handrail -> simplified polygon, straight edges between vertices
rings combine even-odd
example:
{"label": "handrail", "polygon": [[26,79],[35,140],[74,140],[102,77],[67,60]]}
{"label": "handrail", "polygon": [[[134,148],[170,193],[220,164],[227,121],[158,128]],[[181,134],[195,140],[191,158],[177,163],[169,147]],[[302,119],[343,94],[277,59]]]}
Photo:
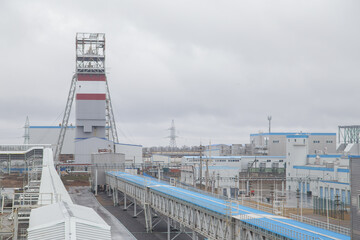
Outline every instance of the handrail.
{"label": "handrail", "polygon": [[247,214],[242,214],[238,217],[240,217],[241,221],[245,222],[249,224],[257,226],[270,231],[289,238],[291,239],[312,240],[320,240],[320,238],[318,237],[313,236],[288,228],[277,225],[267,221],[264,221],[258,218],[252,217]]}
{"label": "handrail", "polygon": [[306,217],[302,217],[298,215],[290,213],[289,216],[291,219],[302,222],[318,227],[325,229],[342,234],[350,236],[351,232],[352,231],[348,228],[341,226],[340,226],[333,224],[328,223],[314,219]]}

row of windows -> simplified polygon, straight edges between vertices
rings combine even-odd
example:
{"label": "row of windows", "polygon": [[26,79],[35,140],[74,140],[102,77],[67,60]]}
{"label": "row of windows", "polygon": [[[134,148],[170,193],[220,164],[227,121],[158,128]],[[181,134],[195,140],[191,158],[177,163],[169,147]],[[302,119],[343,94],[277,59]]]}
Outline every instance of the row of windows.
{"label": "row of windows", "polygon": [[[294,142],[297,142],[297,139],[294,139]],[[303,139],[303,143],[305,143],[305,139]],[[288,142],[290,142],[290,139],[288,139]]]}
{"label": "row of windows", "polygon": [[[218,159],[214,161],[217,162],[239,162],[241,161],[237,159],[225,160],[221,159]],[[200,162],[200,160],[196,159],[191,159],[193,160],[188,162]],[[279,162],[283,162],[285,160],[281,159],[280,158]],[[254,162],[259,162],[259,159],[255,159],[257,160],[254,160]],[[266,162],[271,162],[271,160],[269,159],[267,159]],[[204,158],[203,161],[206,161],[206,158]]]}
{"label": "row of windows", "polygon": [[[333,141],[331,140],[326,140],[326,143],[331,144],[329,143],[333,143]],[[313,143],[320,143],[320,140],[314,140]]]}
{"label": "row of windows", "polygon": [[[331,140],[326,140],[326,143],[330,144],[334,142]],[[313,143],[320,143],[320,140],[314,140]],[[279,141],[278,140],[274,140],[273,143],[279,143]],[[297,139],[294,139],[294,142],[297,142]],[[303,139],[304,144],[305,143],[305,139]],[[288,142],[290,142],[290,139],[288,139]]]}

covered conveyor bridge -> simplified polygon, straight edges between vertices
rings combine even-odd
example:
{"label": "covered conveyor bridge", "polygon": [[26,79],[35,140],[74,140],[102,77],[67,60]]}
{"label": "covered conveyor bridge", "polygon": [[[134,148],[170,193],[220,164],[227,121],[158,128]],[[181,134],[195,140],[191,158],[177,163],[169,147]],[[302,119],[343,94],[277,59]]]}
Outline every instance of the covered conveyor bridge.
{"label": "covered conveyor bridge", "polygon": [[170,231],[170,222],[175,221],[188,228],[193,231],[193,239],[197,239],[198,234],[211,239],[246,239],[250,240],[255,239],[290,239],[319,240],[350,240],[349,236],[327,230],[297,221],[251,208],[243,206],[237,203],[217,198],[204,194],[177,187],[152,179],[137,175],[133,175],[121,172],[107,172],[107,182],[113,195],[114,204],[119,201],[118,194],[120,192],[124,194],[124,208],[126,208],[126,202],[129,198],[134,204],[134,212],[137,204],[144,209],[148,232],[152,230],[152,214],[154,211],[168,217],[168,231]]}

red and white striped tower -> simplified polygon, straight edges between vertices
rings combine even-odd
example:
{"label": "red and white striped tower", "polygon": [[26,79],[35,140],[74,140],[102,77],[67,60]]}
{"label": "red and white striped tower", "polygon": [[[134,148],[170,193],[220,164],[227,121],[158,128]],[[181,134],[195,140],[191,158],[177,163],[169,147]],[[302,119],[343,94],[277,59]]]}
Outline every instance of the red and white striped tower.
{"label": "red and white striped tower", "polygon": [[106,79],[105,74],[84,74],[82,73],[78,75],[76,99],[76,139],[83,139],[93,137],[105,138],[106,114],[106,85],[105,83]]}
{"label": "red and white striped tower", "polygon": [[97,33],[78,33],[76,37],[76,71],[77,75],[76,98],[76,139],[84,139],[94,137],[105,138],[106,112],[106,87],[105,64],[105,34]]}
{"label": "red and white striped tower", "polygon": [[[76,33],[76,72],[73,77],[62,122],[62,126],[55,152],[55,160],[58,162],[64,140],[72,105],[74,99],[76,99],[76,118],[75,151],[75,159],[77,154],[80,155],[85,153],[90,153],[97,150],[97,145],[105,144],[100,142],[94,143],[92,140],[93,146],[89,146],[89,149],[84,149],[84,141],[81,147],[76,147],[81,140],[86,140],[92,138],[100,139],[117,143],[118,139],[111,101],[110,94],[105,71],[105,34],[101,33]],[[81,148],[80,152],[77,150]]]}

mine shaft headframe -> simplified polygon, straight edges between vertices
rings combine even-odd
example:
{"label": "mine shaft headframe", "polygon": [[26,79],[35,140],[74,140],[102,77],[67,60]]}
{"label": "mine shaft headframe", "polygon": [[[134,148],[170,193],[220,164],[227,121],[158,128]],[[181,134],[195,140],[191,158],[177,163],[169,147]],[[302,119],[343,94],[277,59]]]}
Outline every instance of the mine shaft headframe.
{"label": "mine shaft headframe", "polygon": [[105,74],[105,33],[76,33],[76,73],[89,74]]}

